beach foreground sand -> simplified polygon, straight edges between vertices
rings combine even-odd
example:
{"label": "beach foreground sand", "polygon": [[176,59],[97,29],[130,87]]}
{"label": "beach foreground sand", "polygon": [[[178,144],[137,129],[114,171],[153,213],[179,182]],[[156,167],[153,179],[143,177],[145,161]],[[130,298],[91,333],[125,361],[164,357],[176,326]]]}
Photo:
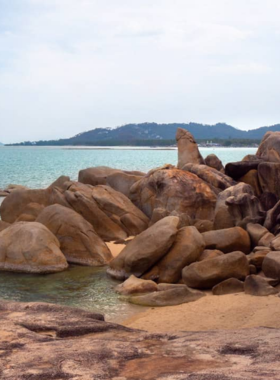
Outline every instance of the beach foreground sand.
{"label": "beach foreground sand", "polygon": [[181,331],[191,331],[230,330],[257,327],[261,327],[280,328],[280,299],[277,295],[262,297],[258,297],[247,295],[242,293],[220,296],[214,296],[209,294],[195,302],[188,303],[176,306],[155,308],[151,308],[130,318],[122,323],[124,325],[128,327],[159,333],[177,333]]}

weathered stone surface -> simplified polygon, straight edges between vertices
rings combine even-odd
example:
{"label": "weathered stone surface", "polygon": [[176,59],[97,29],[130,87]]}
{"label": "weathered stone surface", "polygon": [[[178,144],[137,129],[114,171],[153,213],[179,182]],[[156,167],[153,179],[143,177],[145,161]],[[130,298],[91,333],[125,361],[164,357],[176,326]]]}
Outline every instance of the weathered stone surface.
{"label": "weathered stone surface", "polygon": [[192,288],[203,289],[211,288],[223,281],[230,278],[236,278],[240,280],[244,280],[249,273],[249,265],[246,256],[241,252],[233,252],[225,255],[214,258],[210,260],[206,260],[199,262],[194,263],[188,266],[183,269],[182,274],[183,280],[186,285]]}
{"label": "weathered stone surface", "polygon": [[28,190],[29,188],[25,186],[16,184],[10,184],[3,190],[8,193],[12,193],[13,191],[22,190]]}
{"label": "weathered stone surface", "polygon": [[270,248],[275,251],[280,251],[280,235],[277,235],[271,242],[270,244]]}
{"label": "weathered stone surface", "polygon": [[264,223],[264,227],[266,227],[269,231],[274,232],[276,227],[280,220],[280,201],[278,201],[273,208],[269,210],[266,214],[265,222]]}
{"label": "weathered stone surface", "polygon": [[183,168],[183,166],[189,163],[200,164],[204,164],[204,160],[200,153],[196,142],[193,137],[191,133],[184,129],[180,128],[177,129],[176,138],[178,149],[178,167],[179,169]]}
{"label": "weathered stone surface", "polygon": [[39,215],[45,207],[44,205],[36,203],[29,203],[24,209],[21,214],[17,219],[16,221],[18,222],[21,221],[29,221],[31,222],[36,220]]}
{"label": "weathered stone surface", "polygon": [[65,183],[70,181],[70,177],[69,176],[65,176],[63,175],[61,176],[48,187],[53,188],[55,188],[56,187],[60,189],[63,189]]}
{"label": "weathered stone surface", "polygon": [[278,200],[278,199],[275,194],[268,192],[263,192],[259,197],[259,198],[262,208],[265,212],[268,211],[273,208],[276,204]]}
{"label": "weathered stone surface", "polygon": [[129,197],[130,193],[130,187],[136,182],[142,178],[146,174],[138,171],[125,171],[108,167],[103,166],[101,167],[94,167],[82,170],[79,173],[79,182],[86,184],[89,184],[94,186],[99,185],[107,185]]}
{"label": "weathered stone surface", "polygon": [[259,165],[261,161],[259,160],[254,160],[256,161],[249,160],[251,161],[243,161],[228,163],[225,168],[225,174],[236,180],[246,175],[249,171],[253,170],[257,170]]}
{"label": "weathered stone surface", "polygon": [[167,283],[160,283],[158,284],[157,285],[157,290],[160,291],[164,291],[172,289],[176,289],[183,288],[185,289],[186,285],[182,283],[173,284]]}
{"label": "weathered stone surface", "polygon": [[250,266],[251,264],[255,266],[257,269],[261,269],[262,267],[263,261],[266,256],[270,251],[270,249],[266,250],[258,250],[255,252],[250,253],[247,257],[249,261]]}
{"label": "weathered stone surface", "polygon": [[175,283],[180,280],[182,269],[193,262],[197,261],[205,246],[204,240],[202,236],[195,227],[191,226],[189,227],[185,227],[179,230],[176,236],[176,238],[171,248],[168,252],[144,277],[148,280],[150,278],[160,283]]}
{"label": "weathered stone surface", "polygon": [[213,250],[207,249],[203,251],[197,261],[209,260],[210,259],[218,257],[224,255],[224,253],[222,251],[218,250]]}
{"label": "weathered stone surface", "polygon": [[235,278],[230,278],[226,280],[225,280],[213,287],[212,291],[213,295],[220,295],[233,294],[237,293],[244,292],[244,282],[241,281]]}
{"label": "weathered stone surface", "polygon": [[251,239],[253,246],[258,246],[258,244],[260,240],[265,234],[269,232],[266,228],[259,224],[258,224],[251,223],[247,224],[247,231]]}
{"label": "weathered stone surface", "polygon": [[266,161],[273,162],[280,162],[280,132],[276,132],[268,131],[264,136],[259,146],[257,153],[256,152],[257,157],[258,157]]}
{"label": "weathered stone surface", "polygon": [[188,220],[213,220],[215,204],[216,204],[216,195],[207,184],[195,175],[191,173],[176,169],[171,165],[150,171],[146,176],[131,187],[131,199],[147,216],[153,220],[153,215],[158,209],[165,210],[165,216],[175,213],[183,220],[188,216]]}
{"label": "weathered stone surface", "polygon": [[207,249],[216,249],[221,251],[225,253],[236,251],[241,251],[245,253],[245,254],[250,253],[251,245],[249,234],[245,230],[240,227],[232,227],[234,228],[204,232],[206,233],[202,233],[205,243]]}
{"label": "weathered stone surface", "polygon": [[118,293],[125,295],[135,294],[138,293],[145,293],[154,292],[158,290],[157,288],[157,284],[154,282],[150,280],[146,280],[140,279],[136,277],[132,274],[128,279],[121,284],[116,287],[115,290]]}
{"label": "weathered stone surface", "polygon": [[260,246],[270,247],[271,243],[275,238],[275,237],[272,233],[268,232],[264,234],[259,241],[258,244]]}
{"label": "weathered stone surface", "polygon": [[215,169],[219,171],[224,172],[224,167],[220,159],[214,154],[209,154],[205,159],[205,163],[206,165]]}
{"label": "weathered stone surface", "polygon": [[215,208],[214,223],[214,229],[221,229],[228,228],[240,225],[246,220],[248,222],[253,221],[256,223],[264,219],[259,199],[254,195],[254,191],[250,185],[242,183],[238,183],[238,184],[227,189],[219,193],[217,201]]}
{"label": "weathered stone surface", "polygon": [[205,295],[204,293],[196,290],[191,289],[186,286],[184,287],[180,286],[172,289],[155,292],[140,296],[134,296],[129,298],[129,302],[134,304],[153,307],[154,306],[167,306],[178,305],[184,303],[193,302],[197,300]]}
{"label": "weathered stone surface", "polygon": [[262,269],[266,277],[272,278],[277,280],[280,281],[280,251],[270,251],[263,260]]}
{"label": "weathered stone surface", "polygon": [[4,230],[5,229],[10,226],[10,224],[5,222],[1,220],[0,221],[0,232]]}
{"label": "weathered stone surface", "polygon": [[230,187],[236,185],[236,183],[232,178],[227,176],[221,172],[217,170],[206,165],[196,164],[190,163],[183,166],[182,170],[187,171],[196,175],[201,179],[207,183],[217,193]]}
{"label": "weathered stone surface", "polygon": [[100,379],[125,380],[172,380],[179,379],[202,380],[228,380],[232,377],[237,380],[256,380],[256,376],[262,379],[277,379],[279,370],[280,329],[260,328],[226,331],[183,332],[172,336],[148,333],[130,329],[115,324],[103,322],[101,315],[76,309],[42,303],[13,303],[0,301],[1,323],[0,345],[4,353],[0,358],[1,370],[1,380],[24,380],[28,379],[39,380],[61,379],[86,380]]}
{"label": "weathered stone surface", "polygon": [[55,236],[44,226],[42,224],[34,222],[18,222],[3,230],[0,234],[0,270],[19,272],[42,273],[52,273],[61,271],[67,268],[68,266],[67,262],[59,247],[59,243]]}
{"label": "weathered stone surface", "polygon": [[176,237],[178,230],[179,218],[170,216],[161,220],[140,234],[127,244],[120,254],[111,262],[107,271],[111,276],[120,280],[125,280],[130,274],[134,274],[138,278],[147,271],[166,254],[172,245]]}
{"label": "weathered stone surface", "polygon": [[106,245],[94,230],[91,224],[75,211],[57,204],[45,208],[40,214],[36,221],[44,225],[56,236],[60,243],[60,248],[69,263],[73,263],[82,265],[97,266],[107,265],[112,259],[113,257],[110,251]]}
{"label": "weathered stone surface", "polygon": [[255,195],[259,197],[262,193],[262,189],[260,185],[258,174],[258,171],[255,169],[250,170],[250,171],[240,178],[239,177],[239,182],[242,182],[247,184],[251,186],[254,190]]}
{"label": "weathered stone surface", "polygon": [[17,190],[13,191],[10,195],[5,198],[1,205],[0,209],[1,219],[9,223],[14,223],[17,219],[24,211],[29,203],[36,203],[44,206],[48,206],[56,203],[64,206],[69,207],[69,205],[66,201],[64,196],[61,191],[57,188],[47,188],[49,189],[21,190]]}
{"label": "weathered stone surface", "polygon": [[250,275],[254,275],[257,274],[258,271],[255,265],[251,264],[249,264],[249,267]]}
{"label": "weathered stone surface", "polygon": [[196,220],[193,225],[195,226],[200,233],[210,231],[214,229],[213,222],[214,221],[206,220]]}
{"label": "weathered stone surface", "polygon": [[245,293],[248,294],[255,296],[266,296],[275,294],[279,293],[279,291],[271,286],[265,278],[257,275],[251,275],[246,277],[244,285]]}
{"label": "weathered stone surface", "polygon": [[269,192],[275,194],[278,199],[280,198],[280,161],[279,163],[273,162],[264,162],[259,164],[258,171],[258,176],[261,188],[263,192]]}
{"label": "weathered stone surface", "polygon": [[110,187],[101,185],[96,186],[86,185],[79,183],[72,183],[65,192],[65,197],[74,210],[83,216],[89,222],[90,222],[99,236],[106,241],[124,239],[129,236],[134,236],[145,230],[148,226],[149,219],[125,196],[121,193],[116,191]]}

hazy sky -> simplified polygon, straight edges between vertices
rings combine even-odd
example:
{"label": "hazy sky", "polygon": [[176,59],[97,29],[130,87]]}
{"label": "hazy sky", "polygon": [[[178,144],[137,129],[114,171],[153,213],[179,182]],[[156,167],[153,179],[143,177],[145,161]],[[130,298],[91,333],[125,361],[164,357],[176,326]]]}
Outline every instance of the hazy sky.
{"label": "hazy sky", "polygon": [[280,123],[280,0],[274,0],[0,0],[0,141],[8,142],[69,137],[80,132],[98,127],[113,127],[132,122],[198,122],[207,123],[226,122],[239,128],[247,129]]}

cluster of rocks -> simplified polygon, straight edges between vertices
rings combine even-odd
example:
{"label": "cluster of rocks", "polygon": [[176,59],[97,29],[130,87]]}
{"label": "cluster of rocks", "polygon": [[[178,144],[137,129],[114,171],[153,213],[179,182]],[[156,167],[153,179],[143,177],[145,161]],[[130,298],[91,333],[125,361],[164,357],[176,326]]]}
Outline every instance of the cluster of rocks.
{"label": "cluster of rocks", "polygon": [[[278,184],[280,176],[280,132],[270,132],[265,135],[255,156],[246,156],[242,161],[228,164],[224,168],[220,160],[213,154],[203,159],[194,138],[189,132],[179,128],[176,136],[178,144],[178,167],[168,164],[150,171],[146,174],[138,171],[124,171],[107,167],[98,167],[81,170],[77,183],[68,177],[61,177],[48,188],[35,190],[20,188],[12,190],[1,205],[0,238],[0,269],[6,270],[48,273],[63,270],[71,263],[83,265],[109,265],[107,272],[111,276],[125,282],[116,290],[123,294],[145,293],[131,296],[130,302],[146,305],[165,305],[192,301],[203,296],[203,289],[212,289],[214,294],[221,294],[244,291],[249,294],[260,295],[276,294],[280,275],[280,192]],[[129,236],[136,236],[127,243],[120,255],[114,259],[105,242],[110,241],[124,242]]]}

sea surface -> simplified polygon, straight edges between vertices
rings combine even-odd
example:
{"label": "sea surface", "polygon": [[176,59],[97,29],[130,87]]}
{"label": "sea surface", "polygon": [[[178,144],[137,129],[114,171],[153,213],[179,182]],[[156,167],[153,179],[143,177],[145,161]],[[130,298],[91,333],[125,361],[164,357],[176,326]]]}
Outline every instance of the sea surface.
{"label": "sea surface", "polygon": [[[128,170],[140,170],[146,172],[151,169],[169,163],[176,165],[177,159],[177,149],[115,148],[94,148],[26,147],[0,147],[0,190],[11,184],[19,184],[34,188],[40,188],[47,187],[61,175],[68,175],[72,180],[77,180],[79,170],[94,166],[108,166]],[[33,301],[48,302],[84,308],[84,309],[97,311],[105,314],[106,320],[120,322],[134,314],[145,310],[145,308],[129,304],[125,298],[116,294],[113,288],[119,283],[106,276],[106,268],[94,268],[78,266],[72,266],[67,270],[58,274],[37,275],[2,272],[0,278],[0,299],[28,302]],[[220,158],[224,165],[229,162],[240,161],[246,154],[255,154],[257,148],[199,148],[204,157],[213,152]]]}

